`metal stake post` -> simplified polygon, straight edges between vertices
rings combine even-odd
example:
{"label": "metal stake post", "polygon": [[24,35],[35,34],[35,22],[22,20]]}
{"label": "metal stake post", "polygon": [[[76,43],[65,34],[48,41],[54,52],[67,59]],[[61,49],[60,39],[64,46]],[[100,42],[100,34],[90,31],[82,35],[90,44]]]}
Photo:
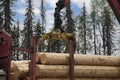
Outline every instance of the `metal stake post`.
{"label": "metal stake post", "polygon": [[32,52],[30,55],[30,61],[31,59],[30,66],[30,80],[36,80],[36,37],[34,35],[31,40],[31,44]]}
{"label": "metal stake post", "polygon": [[73,47],[73,42],[71,41],[69,45],[69,80],[74,80],[74,47],[73,49],[74,45]]}

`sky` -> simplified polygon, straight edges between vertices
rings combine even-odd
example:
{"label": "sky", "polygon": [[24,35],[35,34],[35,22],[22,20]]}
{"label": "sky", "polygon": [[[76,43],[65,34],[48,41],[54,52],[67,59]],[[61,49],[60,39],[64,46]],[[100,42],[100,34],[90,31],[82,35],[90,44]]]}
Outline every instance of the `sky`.
{"label": "sky", "polygon": [[[54,20],[54,11],[56,6],[56,2],[59,0],[45,0],[46,15],[46,24],[45,29],[46,27],[46,32],[48,32],[53,28]],[[25,12],[27,5],[26,0],[17,0],[13,6],[13,10],[16,14],[14,18],[16,22],[18,19],[20,22],[20,27],[23,28],[24,21],[25,17],[24,14],[25,16],[26,10]],[[71,7],[74,16],[78,15],[78,13],[79,15],[82,7],[83,7],[83,3],[85,2],[86,10],[89,14],[91,10],[90,7],[90,0],[71,0],[71,5],[72,9]],[[34,9],[35,20],[37,23],[37,19],[40,18],[40,1],[42,0],[32,0],[33,7]],[[120,38],[117,36],[119,32],[117,33],[116,34],[117,38]],[[117,25],[118,26],[119,26],[118,22]],[[118,28],[119,30],[120,32],[120,28]],[[118,53],[118,52],[119,51],[115,52]]]}
{"label": "sky", "polygon": [[[56,6],[56,2],[59,0],[45,0],[45,4],[46,14],[46,30],[48,31],[53,27],[54,21],[54,16],[53,13],[54,15],[54,10]],[[18,19],[20,22],[20,26],[23,27],[25,16],[24,16],[26,12],[25,9],[26,11],[26,7],[27,5],[26,0],[17,0],[17,3],[16,1],[13,7],[13,10],[16,14],[14,18],[16,22]],[[90,11],[90,0],[71,0],[71,4],[72,8],[71,8],[73,12],[74,15],[76,15],[80,14],[80,11],[82,7],[84,2],[85,2],[86,8],[89,13]],[[36,21],[39,17],[40,19],[40,1],[42,0],[32,0],[32,2],[34,10],[32,11],[34,11],[35,19]]]}

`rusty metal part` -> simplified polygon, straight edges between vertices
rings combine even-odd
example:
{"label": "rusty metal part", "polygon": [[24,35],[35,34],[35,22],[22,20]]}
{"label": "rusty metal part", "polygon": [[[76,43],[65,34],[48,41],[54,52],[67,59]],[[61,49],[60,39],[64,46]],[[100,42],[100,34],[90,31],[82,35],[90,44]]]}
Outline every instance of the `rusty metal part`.
{"label": "rusty metal part", "polygon": [[114,12],[117,18],[119,23],[120,23],[120,0],[107,0],[109,4]]}
{"label": "rusty metal part", "polygon": [[24,51],[28,52],[32,52],[32,50],[28,49],[15,47],[16,48],[11,49],[13,50]]}
{"label": "rusty metal part", "polygon": [[12,50],[16,50],[23,51],[30,52],[30,59],[31,61],[29,67],[30,71],[29,76],[30,74],[30,80],[36,80],[36,37],[34,36],[32,36],[31,41],[31,49],[19,48],[12,48]]}
{"label": "rusty metal part", "polygon": [[36,37],[34,35],[31,39],[31,43],[32,53],[30,55],[31,62],[30,63],[30,80],[36,80]]}
{"label": "rusty metal part", "polygon": [[74,80],[74,50],[75,52],[74,47],[74,43],[75,42],[71,41],[68,43],[69,55],[69,80]]}
{"label": "rusty metal part", "polygon": [[6,78],[7,76],[7,80],[9,80],[10,72],[10,66],[11,54],[10,56],[11,50],[10,52],[9,48],[11,44],[11,37],[8,33],[1,29],[0,30],[0,69],[6,70],[5,71],[7,75]]}

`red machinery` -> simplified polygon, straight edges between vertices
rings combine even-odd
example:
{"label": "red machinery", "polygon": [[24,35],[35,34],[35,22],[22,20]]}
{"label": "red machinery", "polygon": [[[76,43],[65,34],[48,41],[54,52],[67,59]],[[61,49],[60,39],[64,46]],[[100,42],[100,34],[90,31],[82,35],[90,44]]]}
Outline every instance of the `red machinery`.
{"label": "red machinery", "polygon": [[120,24],[120,0],[107,0],[109,4],[114,12]]}
{"label": "red machinery", "polygon": [[11,36],[6,32],[2,30],[0,30],[0,69],[3,69],[6,73],[7,79],[9,80],[10,69],[10,65],[11,55],[10,57],[11,53],[10,55],[11,52],[9,48],[10,48],[11,42]]}
{"label": "red machinery", "polygon": [[[3,76],[7,78],[2,79],[3,80],[7,80],[5,79],[10,80],[9,77],[10,79],[10,69],[11,55],[11,51],[13,50],[17,50],[30,52],[30,58],[31,62],[29,68],[30,66],[30,80],[35,80],[35,75],[36,71],[35,73],[36,69],[35,71],[36,67],[35,69],[36,65],[35,67],[36,61],[36,53],[35,55],[36,51],[35,49],[36,45],[36,38],[33,36],[31,39],[31,48],[30,49],[18,48],[10,48],[11,46],[11,37],[8,33],[1,29],[0,30],[0,71],[3,70],[4,72],[2,73],[6,74],[5,73],[7,74]],[[0,76],[0,80],[1,80],[1,78]],[[1,71],[0,73],[1,75]]]}
{"label": "red machinery", "polygon": [[30,53],[30,61],[31,59],[29,68],[30,69],[29,72],[30,70],[29,76],[30,74],[30,80],[36,80],[36,38],[37,37],[33,36],[31,37],[31,41],[30,45],[31,43],[31,48],[30,49],[20,48],[13,48],[12,50],[25,51]]}
{"label": "red machinery", "polygon": [[[9,80],[10,70],[11,53],[11,49],[10,50],[11,42],[11,37],[8,33],[3,30],[0,29],[0,69],[2,69],[6,72],[7,80]],[[30,80],[35,80],[35,70],[36,72],[35,67],[36,57],[35,52],[36,54],[35,48],[36,44],[35,46],[35,37],[32,37],[31,42],[31,49],[17,48],[13,48],[12,50],[18,50],[27,51],[31,53],[30,55],[31,59],[30,57],[31,60],[30,67]],[[109,5],[110,5],[114,12],[119,22],[120,22],[120,0],[108,0]],[[74,72],[73,68],[74,70],[74,65],[73,58],[74,60],[73,52],[74,54],[73,50],[71,50],[72,48],[68,48],[71,49],[69,50],[70,52],[70,57],[71,55],[70,60],[71,65],[70,68],[70,73],[71,77],[70,75],[70,80],[75,80],[73,79],[74,77],[74,73],[72,72]],[[64,1],[66,5],[69,1],[70,0],[64,0]]]}

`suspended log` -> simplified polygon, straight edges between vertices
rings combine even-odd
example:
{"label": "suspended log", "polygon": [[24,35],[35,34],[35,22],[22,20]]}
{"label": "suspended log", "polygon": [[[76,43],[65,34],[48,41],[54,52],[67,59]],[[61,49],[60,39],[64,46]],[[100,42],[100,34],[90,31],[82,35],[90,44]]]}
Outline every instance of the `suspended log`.
{"label": "suspended log", "polygon": [[[85,78],[85,77],[89,78],[87,77],[91,78],[96,77],[101,78],[105,77],[103,78],[116,78],[120,77],[120,67],[112,67],[98,66],[75,66],[75,73],[74,71],[75,75],[73,76],[77,77],[81,77]],[[36,71],[37,75],[37,77],[48,78],[60,78],[69,77],[69,66],[63,65],[37,65]]]}
{"label": "suspended log", "polygon": [[17,79],[21,80],[25,78],[25,77],[29,75],[29,65],[27,64],[22,64],[22,65],[15,67],[14,71],[15,77],[15,79]]}
{"label": "suspended log", "polygon": [[[120,78],[76,78],[73,80],[120,80]],[[69,78],[39,78],[36,80],[69,80]],[[31,79],[26,79],[29,80]]]}
{"label": "suspended log", "polygon": [[14,73],[14,68],[18,66],[20,66],[24,64],[29,64],[30,60],[23,60],[21,61],[11,61],[11,68],[10,68],[12,73],[13,71]]}
{"label": "suspended log", "polygon": [[[75,54],[74,56],[74,60],[76,65],[93,65],[96,66],[94,65],[101,66],[120,66],[120,56],[107,56],[93,55],[85,55]],[[45,53],[47,54],[43,54],[41,55],[41,59],[40,59],[42,64],[57,65],[64,65],[69,64],[69,54],[64,54],[50,53],[49,54]]]}

